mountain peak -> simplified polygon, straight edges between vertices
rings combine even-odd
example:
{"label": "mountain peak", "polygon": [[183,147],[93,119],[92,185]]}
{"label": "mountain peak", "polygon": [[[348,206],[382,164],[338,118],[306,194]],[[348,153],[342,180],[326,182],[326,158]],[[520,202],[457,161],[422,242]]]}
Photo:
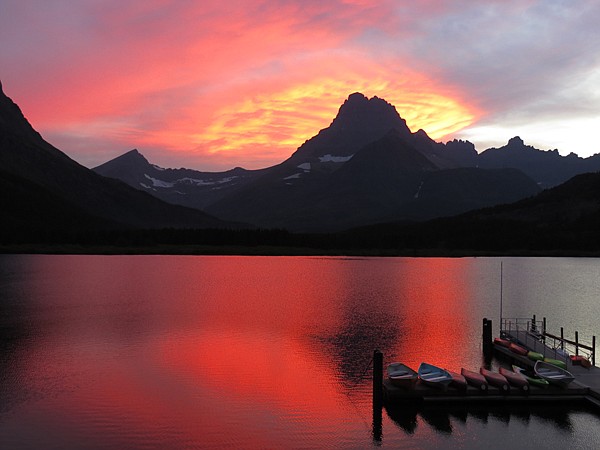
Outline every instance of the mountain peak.
{"label": "mountain peak", "polygon": [[524,142],[519,136],[515,136],[508,141],[508,145],[511,146],[524,146]]}
{"label": "mountain peak", "polygon": [[136,149],[133,149],[113,159],[94,168],[93,170],[103,175],[108,170],[113,167],[126,167],[132,170],[145,170],[150,164],[148,160]]}
{"label": "mountain peak", "polygon": [[330,126],[335,129],[347,129],[351,128],[372,129],[378,129],[386,132],[390,129],[394,128],[398,130],[402,133],[410,133],[405,120],[400,117],[395,107],[386,101],[380,98],[375,96],[370,99],[361,93],[355,92],[349,96],[341,106],[336,117]]}

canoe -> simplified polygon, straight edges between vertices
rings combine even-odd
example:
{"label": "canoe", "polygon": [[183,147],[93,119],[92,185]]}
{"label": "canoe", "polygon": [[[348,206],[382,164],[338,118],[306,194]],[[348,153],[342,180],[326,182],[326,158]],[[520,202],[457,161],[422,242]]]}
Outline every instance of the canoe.
{"label": "canoe", "polygon": [[566,370],[544,361],[536,361],[534,368],[534,372],[540,377],[546,380],[550,383],[564,388],[570,383],[574,380],[574,376]]}
{"label": "canoe", "polygon": [[530,351],[527,353],[527,357],[531,360],[536,361],[540,361],[544,359],[544,358],[543,354],[537,352]]}
{"label": "canoe", "polygon": [[565,370],[567,369],[566,363],[563,361],[556,359],[548,358],[544,358],[543,361],[544,362],[551,364]]}
{"label": "canoe", "polygon": [[515,365],[513,365],[513,371],[521,374],[525,377],[531,386],[535,386],[545,388],[549,386],[549,382],[546,380],[538,376],[533,372]]}
{"label": "canoe", "polygon": [[529,383],[526,377],[522,374],[506,368],[500,366],[499,373],[504,376],[507,380],[512,386],[516,387],[525,392],[529,391]]}
{"label": "canoe", "polygon": [[424,362],[422,362],[418,369],[418,377],[426,384],[433,387],[440,388],[445,390],[452,381],[452,377],[449,372],[444,369],[438,367]]}
{"label": "canoe", "polygon": [[511,341],[509,340],[497,337],[495,337],[493,342],[497,345],[508,348],[511,343]]}
{"label": "canoe", "polygon": [[585,357],[581,355],[570,355],[570,359],[572,364],[575,365],[579,365],[585,368],[591,368],[592,365],[590,361]]}
{"label": "canoe", "polygon": [[507,392],[510,390],[510,386],[506,378],[498,372],[494,372],[483,367],[481,367],[480,372],[485,378],[488,383],[489,384],[498,388],[503,392]]}
{"label": "canoe", "polygon": [[466,390],[468,386],[466,378],[461,374],[452,371],[448,371],[452,378],[452,382],[451,380],[450,386],[455,388],[459,390]]}
{"label": "canoe", "polygon": [[479,373],[463,368],[462,367],[461,373],[466,379],[467,383],[478,388],[483,391],[488,391],[488,383],[483,375]]}
{"label": "canoe", "polygon": [[387,370],[388,378],[392,384],[398,387],[406,388],[410,388],[414,387],[418,378],[417,372],[412,369],[404,364],[397,362],[389,364]]}
{"label": "canoe", "polygon": [[518,354],[522,356],[527,356],[528,354],[528,350],[525,348],[519,345],[514,343],[510,343],[509,345],[509,349],[514,353]]}

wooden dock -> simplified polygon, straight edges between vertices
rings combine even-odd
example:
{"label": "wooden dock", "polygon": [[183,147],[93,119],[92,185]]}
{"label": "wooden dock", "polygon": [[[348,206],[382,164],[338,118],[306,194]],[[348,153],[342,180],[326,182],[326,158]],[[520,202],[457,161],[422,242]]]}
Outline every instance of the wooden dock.
{"label": "wooden dock", "polygon": [[[538,333],[514,329],[509,332],[502,330],[503,336],[531,351],[539,352],[546,357],[565,361],[568,369],[576,379],[565,388],[551,385],[545,388],[532,386],[525,392],[513,386],[506,393],[490,385],[486,393],[471,385],[465,390],[449,387],[445,390],[433,388],[418,381],[413,389],[404,389],[395,386],[386,378],[375,388],[375,377],[383,377],[383,367],[374,372],[374,391],[381,389],[384,403],[395,406],[421,404],[473,404],[510,405],[518,404],[531,405],[542,404],[550,402],[564,404],[565,406],[587,404],[600,411],[600,368],[593,366],[588,368],[578,365],[574,365],[562,349],[549,346]],[[515,364],[525,368],[533,368],[535,361],[513,352],[507,348],[491,343],[491,321],[484,320],[484,347],[492,348],[494,356],[505,361],[507,366]],[[478,367],[470,369],[478,372]]]}
{"label": "wooden dock", "polygon": [[469,386],[466,391],[448,387],[445,391],[427,386],[419,381],[413,389],[405,389],[394,386],[387,380],[383,380],[384,402],[393,404],[406,403],[421,403],[425,404],[460,403],[527,404],[539,404],[547,402],[555,402],[582,403],[588,401],[588,387],[574,382],[567,389],[551,386],[545,388],[531,387],[528,393],[513,387],[506,393],[502,392],[497,388],[490,385],[486,393],[477,388]]}

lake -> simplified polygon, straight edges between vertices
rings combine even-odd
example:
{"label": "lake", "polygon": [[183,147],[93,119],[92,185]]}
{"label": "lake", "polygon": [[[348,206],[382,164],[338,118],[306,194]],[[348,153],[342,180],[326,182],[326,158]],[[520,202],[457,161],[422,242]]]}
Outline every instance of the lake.
{"label": "lake", "polygon": [[501,408],[383,409],[381,428],[373,425],[371,357],[375,348],[383,351],[385,364],[399,360],[416,368],[422,360],[460,372],[461,366],[477,370],[482,364],[482,318],[492,318],[496,337],[500,321],[501,262],[503,317],[546,317],[549,331],[572,337],[577,329],[583,342],[600,335],[600,260],[580,258],[368,258],[305,257],[0,255],[0,326],[2,353],[0,364],[0,448],[30,448],[370,448],[597,448],[600,438],[600,417],[586,409],[566,410],[560,406],[506,410]]}

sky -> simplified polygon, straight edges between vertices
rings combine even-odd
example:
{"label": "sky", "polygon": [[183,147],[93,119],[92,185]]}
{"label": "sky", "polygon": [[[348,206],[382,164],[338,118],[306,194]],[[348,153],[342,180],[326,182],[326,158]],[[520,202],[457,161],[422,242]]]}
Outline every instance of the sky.
{"label": "sky", "polygon": [[157,166],[215,171],[241,166],[252,170],[283,162],[305,141],[330,124],[344,100],[353,92],[383,98],[394,105],[411,130],[424,129],[434,140],[468,139],[479,151],[504,145],[511,137],[519,135],[527,144],[542,149],[558,149],[563,156],[572,152],[584,157],[600,152],[597,131],[600,120],[600,2],[593,0],[451,0],[447,1],[339,0],[201,0],[0,0],[0,78],[5,93],[14,100],[45,139],[80,163],[91,168],[136,148]]}

